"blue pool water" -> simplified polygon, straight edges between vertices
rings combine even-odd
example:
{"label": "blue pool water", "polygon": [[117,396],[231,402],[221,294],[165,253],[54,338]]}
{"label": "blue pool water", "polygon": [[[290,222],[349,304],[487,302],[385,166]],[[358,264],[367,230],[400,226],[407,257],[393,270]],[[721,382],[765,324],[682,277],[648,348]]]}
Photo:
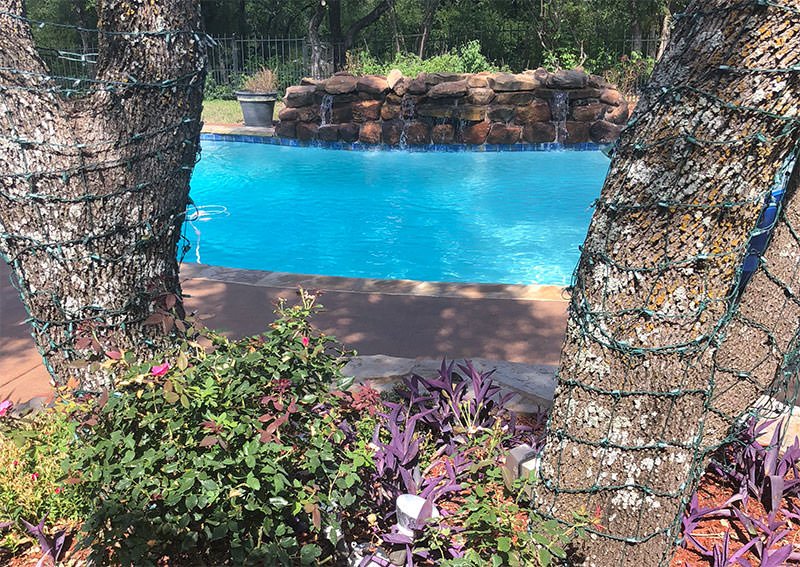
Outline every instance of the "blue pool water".
{"label": "blue pool water", "polygon": [[191,181],[191,196],[198,209],[189,211],[186,232],[193,245],[185,260],[241,268],[339,276],[455,282],[568,285],[591,217],[590,205],[598,196],[610,161],[601,153],[590,151],[458,153],[381,151],[347,151],[229,142],[203,141],[201,158]]}

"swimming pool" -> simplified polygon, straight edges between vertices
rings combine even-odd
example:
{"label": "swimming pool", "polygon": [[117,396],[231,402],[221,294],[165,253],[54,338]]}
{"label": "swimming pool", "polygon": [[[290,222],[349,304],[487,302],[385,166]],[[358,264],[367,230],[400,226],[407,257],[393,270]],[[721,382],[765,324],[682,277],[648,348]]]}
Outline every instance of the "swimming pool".
{"label": "swimming pool", "polygon": [[191,180],[191,197],[198,209],[190,209],[185,231],[193,246],[185,260],[229,267],[338,276],[451,282],[568,285],[591,217],[590,205],[598,196],[610,162],[600,151],[462,152],[347,151],[203,140],[202,155]]}

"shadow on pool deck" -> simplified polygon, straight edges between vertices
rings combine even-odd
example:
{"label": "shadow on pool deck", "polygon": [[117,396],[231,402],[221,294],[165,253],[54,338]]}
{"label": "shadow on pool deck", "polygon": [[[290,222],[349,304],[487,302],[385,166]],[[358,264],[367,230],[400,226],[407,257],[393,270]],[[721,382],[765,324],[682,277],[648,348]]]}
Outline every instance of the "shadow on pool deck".
{"label": "shadow on pool deck", "polygon": [[[236,337],[262,332],[272,320],[273,302],[279,297],[294,299],[298,284],[326,290],[321,300],[326,310],[315,319],[315,325],[326,333],[334,335],[348,347],[363,355],[380,354],[411,358],[483,358],[533,364],[557,364],[566,322],[566,302],[548,289],[544,293],[522,286],[462,286],[314,277],[224,269],[186,264],[182,267],[183,287],[188,309],[197,311],[208,327],[223,330],[227,336]],[[9,283],[9,268],[0,261],[0,399],[25,400],[50,393],[49,378],[33,345],[23,309],[16,292]]]}

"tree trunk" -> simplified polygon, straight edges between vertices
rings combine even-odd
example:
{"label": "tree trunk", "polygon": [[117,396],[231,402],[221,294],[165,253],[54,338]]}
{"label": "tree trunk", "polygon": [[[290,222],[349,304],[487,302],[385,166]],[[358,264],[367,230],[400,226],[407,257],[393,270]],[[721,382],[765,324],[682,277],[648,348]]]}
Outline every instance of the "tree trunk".
{"label": "tree trunk", "polygon": [[662,21],[661,29],[659,39],[659,43],[655,59],[658,60],[662,57],[668,45],[670,37],[672,24],[673,24],[673,17],[671,11],[667,8]]}
{"label": "tree trunk", "polygon": [[633,19],[631,25],[632,52],[637,52],[642,55],[643,50],[642,31],[641,20],[637,0],[630,0],[630,12]]}
{"label": "tree trunk", "polygon": [[436,12],[439,6],[440,0],[427,0],[425,4],[425,12],[422,25],[422,30],[418,54],[419,58],[424,58],[427,43]]}
{"label": "tree trunk", "polygon": [[739,271],[768,195],[791,165],[800,145],[797,121],[800,109],[800,74],[787,70],[800,64],[800,0],[767,6],[715,0],[696,0],[676,24],[670,43],[636,109],[631,125],[623,132],[585,242],[574,285],[556,395],[535,501],[538,512],[570,524],[574,510],[601,508],[605,528],[587,540],[574,564],[607,566],[667,564],[680,527],[680,515],[706,465],[709,454],[728,441],[731,428],[761,394],[781,386],[782,367],[790,362],[797,343],[800,318],[800,247],[795,226],[800,226],[800,202],[796,197],[798,170],[794,175],[761,266],[742,290]]}
{"label": "tree trunk", "polygon": [[344,51],[352,49],[359,34],[365,29],[379,20],[381,16],[392,8],[394,4],[394,0],[381,0],[371,11],[361,18],[352,23],[349,27],[344,38]]}
{"label": "tree trunk", "polygon": [[326,8],[323,3],[318,1],[314,14],[309,22],[308,32],[309,42],[311,50],[311,73],[313,78],[319,79],[323,78],[323,62],[322,45],[319,34],[319,29],[324,16]]}
{"label": "tree trunk", "polygon": [[331,37],[331,41],[333,52],[333,61],[334,71],[339,71],[343,68],[346,57],[346,47],[344,47],[344,40],[341,21],[341,0],[328,0],[329,7],[328,10],[328,24]]}
{"label": "tree trunk", "polygon": [[105,0],[99,7],[99,56],[96,82],[90,83],[88,92],[68,93],[53,84],[36,52],[28,22],[24,19],[21,0],[0,0],[0,117],[0,206],[0,251],[11,266],[23,302],[30,314],[34,339],[55,381],[65,384],[72,376],[88,388],[109,384],[111,378],[94,364],[87,369],[86,361],[102,362],[113,351],[131,351],[143,356],[167,342],[174,320],[182,316],[176,252],[187,205],[189,180],[198,149],[206,46],[197,2],[193,0],[159,0],[132,4],[121,0]]}

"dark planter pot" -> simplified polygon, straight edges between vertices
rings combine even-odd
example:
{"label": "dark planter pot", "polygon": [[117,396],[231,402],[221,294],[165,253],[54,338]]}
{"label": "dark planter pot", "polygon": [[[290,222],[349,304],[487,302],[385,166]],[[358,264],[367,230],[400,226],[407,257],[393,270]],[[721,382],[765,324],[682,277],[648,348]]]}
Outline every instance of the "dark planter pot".
{"label": "dark planter pot", "polygon": [[274,106],[277,99],[277,92],[261,93],[246,91],[238,91],[235,93],[243,112],[245,126],[252,127],[259,127],[268,128],[273,126],[273,120]]}

